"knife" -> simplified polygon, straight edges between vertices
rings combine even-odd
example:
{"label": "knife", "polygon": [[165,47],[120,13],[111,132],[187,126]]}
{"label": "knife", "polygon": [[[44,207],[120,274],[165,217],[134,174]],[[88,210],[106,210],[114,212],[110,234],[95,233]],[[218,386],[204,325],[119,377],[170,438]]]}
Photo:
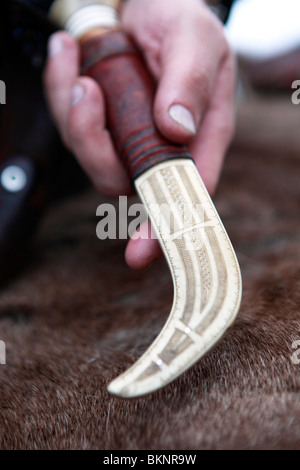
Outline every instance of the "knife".
{"label": "knife", "polygon": [[[55,0],[49,11],[49,18],[60,28],[67,30],[79,42],[81,54],[81,71],[99,83],[105,97],[108,123],[115,147],[128,173],[136,192],[145,206],[170,269],[174,288],[173,306],[166,323],[157,338],[135,364],[108,385],[108,391],[115,396],[126,398],[143,396],[165,386],[187,370],[216,344],[232,324],[238,312],[241,300],[242,284],[238,261],[231,243],[217,212],[191,157],[186,148],[169,141],[157,130],[153,117],[153,107],[155,84],[133,40],[122,31],[118,15],[119,0]],[[160,207],[167,207],[168,211],[161,211]]]}

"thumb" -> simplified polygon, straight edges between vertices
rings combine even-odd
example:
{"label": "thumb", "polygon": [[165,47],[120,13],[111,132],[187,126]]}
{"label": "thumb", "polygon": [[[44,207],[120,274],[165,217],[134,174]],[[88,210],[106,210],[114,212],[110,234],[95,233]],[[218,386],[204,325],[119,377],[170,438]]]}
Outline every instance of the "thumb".
{"label": "thumb", "polygon": [[177,143],[186,144],[196,135],[202,119],[208,107],[212,95],[213,85],[217,72],[217,68],[218,60],[214,57],[213,59],[209,57],[207,51],[200,47],[193,36],[189,40],[181,41],[175,40],[170,47],[166,48],[167,52],[162,56],[162,72],[158,84],[154,106],[154,114],[156,123],[161,132],[170,140]]}

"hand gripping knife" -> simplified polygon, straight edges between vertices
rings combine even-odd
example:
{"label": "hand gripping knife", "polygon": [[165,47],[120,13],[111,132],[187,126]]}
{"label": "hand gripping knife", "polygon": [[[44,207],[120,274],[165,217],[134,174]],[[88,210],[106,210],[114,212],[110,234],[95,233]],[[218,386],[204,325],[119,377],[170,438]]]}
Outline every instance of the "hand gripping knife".
{"label": "hand gripping knife", "polygon": [[172,274],[174,293],[173,305],[166,323],[157,338],[136,363],[109,384],[108,391],[114,395],[126,398],[142,396],[159,389],[172,381],[189,368],[216,344],[234,321],[240,305],[241,295],[241,275],[235,253],[222,223],[190,155],[185,148],[169,141],[160,134],[155,125],[153,118],[154,83],[135,44],[122,30],[117,13],[119,0],[56,0],[50,8],[49,17],[58,27],[67,30],[80,44],[82,73],[95,79],[101,87],[106,101],[107,121],[115,147],[139,196],[144,204]]}

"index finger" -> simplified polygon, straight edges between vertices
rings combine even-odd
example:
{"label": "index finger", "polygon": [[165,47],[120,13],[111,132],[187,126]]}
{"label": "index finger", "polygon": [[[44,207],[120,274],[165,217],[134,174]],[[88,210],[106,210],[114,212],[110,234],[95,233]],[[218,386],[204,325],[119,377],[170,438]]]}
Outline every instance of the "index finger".
{"label": "index finger", "polygon": [[64,32],[59,32],[53,34],[50,38],[48,44],[48,57],[44,73],[44,81],[47,100],[54,119],[63,137],[67,134],[67,123],[68,113],[71,97],[71,92],[72,86],[79,74],[79,54],[78,47],[74,39],[68,34]]}

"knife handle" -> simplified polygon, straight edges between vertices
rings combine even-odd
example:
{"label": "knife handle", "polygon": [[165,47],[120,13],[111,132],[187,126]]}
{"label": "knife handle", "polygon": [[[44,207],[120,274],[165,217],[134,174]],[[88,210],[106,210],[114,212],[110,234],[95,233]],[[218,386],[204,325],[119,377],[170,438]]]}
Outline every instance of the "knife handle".
{"label": "knife handle", "polygon": [[81,51],[81,60],[82,72],[98,82],[104,94],[106,106],[107,122],[116,149],[125,167],[132,182],[145,171],[157,164],[170,159],[183,158],[192,158],[185,147],[176,144],[166,139],[157,129],[153,117],[153,105],[155,93],[155,83],[143,60],[139,51],[130,37],[120,30],[114,30],[104,34],[99,33],[80,41]]}

